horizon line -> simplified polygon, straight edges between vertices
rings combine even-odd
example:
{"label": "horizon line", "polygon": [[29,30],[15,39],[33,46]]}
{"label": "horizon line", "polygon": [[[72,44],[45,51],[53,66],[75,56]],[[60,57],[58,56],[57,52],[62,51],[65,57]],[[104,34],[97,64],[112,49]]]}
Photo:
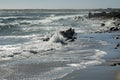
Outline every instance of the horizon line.
{"label": "horizon line", "polygon": [[2,8],[4,9],[1,8],[0,10],[18,10],[16,9],[21,10],[29,10],[33,9],[34,11],[34,9],[43,10],[60,10],[58,9],[63,10],[67,9],[72,10],[78,10],[91,9],[120,9],[120,8],[52,8],[54,9],[50,8]]}

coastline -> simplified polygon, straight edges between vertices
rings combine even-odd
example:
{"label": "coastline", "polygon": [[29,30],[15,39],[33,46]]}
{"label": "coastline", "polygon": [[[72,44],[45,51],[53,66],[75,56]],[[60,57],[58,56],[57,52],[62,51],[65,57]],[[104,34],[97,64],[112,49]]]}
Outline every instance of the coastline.
{"label": "coastline", "polygon": [[113,66],[112,64],[119,63],[120,63],[120,59],[109,59],[109,60],[99,65],[91,66],[84,69],[81,69],[74,71],[66,76],[62,77],[64,78],[56,79],[57,80],[120,80],[120,65]]}
{"label": "coastline", "polygon": [[[115,49],[115,46],[118,42],[119,44],[119,39],[115,39],[112,37],[114,37],[120,32],[114,32],[110,33],[96,33],[92,34],[92,36],[91,35],[86,35],[88,36],[86,37],[90,36],[89,37],[96,38],[100,40],[107,41],[107,43],[111,44],[109,45],[105,45],[104,43],[103,48],[100,49],[105,50],[106,50],[108,54],[103,57],[103,59],[106,61],[102,63],[103,64],[88,67],[84,69],[81,69],[74,71],[66,76],[62,77],[64,78],[56,79],[57,80],[120,80],[120,64],[119,66],[120,61],[119,50],[119,46],[118,49]],[[112,54],[116,54],[114,56],[110,55]],[[106,47],[109,49],[104,49]],[[95,36],[93,37],[93,35]],[[105,38],[106,36],[106,40]]]}
{"label": "coastline", "polygon": [[109,66],[95,66],[91,67],[88,68],[84,69],[83,69],[76,71],[75,71],[68,75],[60,79],[55,79],[58,80],[120,80],[120,67],[118,66],[113,66],[115,67]]}
{"label": "coastline", "polygon": [[[35,80],[120,80],[120,48],[120,37],[119,33],[120,29],[120,25],[114,26],[116,25],[112,22],[117,22],[115,20],[109,21],[102,19],[104,20],[91,20],[85,19],[75,14],[70,16],[61,14],[61,16],[57,16],[57,14],[49,13],[48,16],[44,15],[45,19],[36,20],[36,18],[25,18],[13,17],[3,17],[3,21],[5,20],[9,21],[13,20],[14,23],[18,19],[21,21],[25,20],[23,23],[19,22],[18,23],[20,26],[21,24],[20,31],[22,27],[22,29],[25,30],[20,32],[24,36],[18,35],[18,37],[13,35],[17,35],[15,33],[11,34],[12,38],[10,37],[2,36],[1,39],[4,43],[10,44],[12,40],[14,42],[21,39],[21,40],[25,40],[26,38],[24,35],[28,35],[27,40],[31,39],[30,42],[24,44],[24,43],[20,42],[21,45],[11,46],[12,47],[6,46],[5,45],[6,48],[1,49],[1,57],[3,61],[0,62],[0,79],[3,80]],[[61,31],[62,34],[68,33],[69,31],[73,31],[74,34],[74,27],[76,31],[77,30],[78,30],[77,35],[77,39],[72,37],[67,38],[72,40],[68,41],[63,41],[63,37],[59,34],[54,33],[52,39],[51,36],[48,36],[45,43],[44,42],[43,37],[47,35],[49,33],[39,33],[39,32],[44,30],[45,28],[45,32],[49,31],[53,32],[54,31],[54,25],[56,28],[60,26],[62,24],[67,24],[65,25],[71,24],[71,28],[73,26],[72,30],[70,29],[66,31]],[[8,35],[11,31],[12,30],[14,30],[14,26],[17,26],[13,24],[11,28],[10,26],[10,32],[9,30],[9,26],[5,24],[6,28],[8,28],[8,33],[4,35]],[[60,23],[58,22],[62,22],[59,26],[54,23],[53,25],[54,21]],[[73,19],[74,15],[78,16],[78,18]],[[53,27],[52,29],[46,29],[50,27],[49,24]],[[28,22],[24,19],[29,19],[30,23]],[[49,27],[45,27],[41,25],[46,25],[47,22],[47,26]],[[50,43],[49,43],[48,39],[51,39]],[[32,23],[31,22],[35,21],[35,23]],[[36,28],[36,22],[37,24],[38,25]],[[107,23],[111,23],[111,24],[108,25]],[[2,40],[3,38],[7,41]],[[40,21],[42,23],[37,23]],[[30,26],[31,24],[32,28],[28,26]],[[31,35],[33,33],[36,35]],[[28,16],[31,17],[31,14]],[[83,33],[81,32],[79,31],[83,31]],[[22,12],[21,15],[23,15]],[[33,21],[30,20],[33,19]],[[85,23],[88,22],[88,24]],[[65,34],[64,37],[66,37]],[[76,41],[73,40],[76,39]],[[42,28],[43,30],[40,29]],[[16,39],[14,38],[17,37]]]}

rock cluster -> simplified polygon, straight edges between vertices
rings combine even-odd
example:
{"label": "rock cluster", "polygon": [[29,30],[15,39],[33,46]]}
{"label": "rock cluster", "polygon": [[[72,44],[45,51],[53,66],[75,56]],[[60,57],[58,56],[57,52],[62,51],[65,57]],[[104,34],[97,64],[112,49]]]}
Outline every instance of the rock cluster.
{"label": "rock cluster", "polygon": [[[74,29],[70,28],[68,29],[63,31],[59,31],[59,34],[63,36],[65,39],[65,41],[70,41],[70,42],[75,40],[76,38],[75,34],[76,36],[76,34]],[[56,33],[50,37],[44,38],[43,41],[49,41]],[[62,40],[61,42],[63,42]]]}
{"label": "rock cluster", "polygon": [[67,29],[69,30],[64,31],[60,31],[60,34],[67,39],[65,40],[68,41],[66,40],[74,41],[76,39],[75,34],[75,30],[71,28]]}
{"label": "rock cluster", "polygon": [[96,13],[89,13],[88,16],[90,18],[102,18],[106,19],[107,18],[116,18],[120,19],[120,12],[100,12]]}

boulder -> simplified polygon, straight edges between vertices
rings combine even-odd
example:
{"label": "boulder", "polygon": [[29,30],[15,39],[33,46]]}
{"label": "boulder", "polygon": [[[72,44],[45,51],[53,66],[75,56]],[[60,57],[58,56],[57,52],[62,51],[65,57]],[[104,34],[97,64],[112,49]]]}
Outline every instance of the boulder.
{"label": "boulder", "polygon": [[20,52],[17,52],[12,54],[17,55],[21,54],[21,52]]}
{"label": "boulder", "polygon": [[28,52],[35,54],[37,54],[39,52],[31,50]]}
{"label": "boulder", "polygon": [[120,66],[120,63],[114,63],[110,66]]}
{"label": "boulder", "polygon": [[105,26],[104,22],[103,24],[102,22],[101,26]]}
{"label": "boulder", "polygon": [[120,29],[117,27],[112,27],[111,26],[110,31],[119,31]]}
{"label": "boulder", "polygon": [[15,55],[11,54],[6,57],[15,57],[13,56]]}
{"label": "boulder", "polygon": [[120,48],[120,44],[117,44],[115,48],[116,50],[119,46]]}
{"label": "boulder", "polygon": [[75,34],[76,36],[76,34],[74,29],[70,28],[69,29],[57,32],[58,33],[53,33],[55,34],[50,37],[44,38],[43,41],[47,41],[56,42],[60,42],[62,44],[66,44],[65,40],[66,41],[71,42],[75,40],[76,38]]}
{"label": "boulder", "polygon": [[43,41],[49,41],[50,38],[48,37],[46,38],[44,38]]}
{"label": "boulder", "polygon": [[60,31],[60,34],[67,39],[65,40],[68,41],[66,40],[74,41],[76,39],[75,34],[75,30],[71,28],[67,29],[69,30],[64,31]]}

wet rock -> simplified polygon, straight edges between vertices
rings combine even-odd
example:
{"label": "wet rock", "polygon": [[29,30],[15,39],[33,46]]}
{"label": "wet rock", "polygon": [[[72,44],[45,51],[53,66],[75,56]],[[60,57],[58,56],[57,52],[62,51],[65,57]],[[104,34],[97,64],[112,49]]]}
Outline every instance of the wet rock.
{"label": "wet rock", "polygon": [[50,38],[48,37],[49,38],[44,38],[43,41],[49,41]]}
{"label": "wet rock", "polygon": [[115,48],[115,49],[119,49],[117,48],[120,47],[120,44],[117,44]]}
{"label": "wet rock", "polygon": [[110,12],[102,12],[94,13],[90,13],[89,12],[88,17],[92,18],[96,18],[109,19],[113,18],[116,19],[116,18],[120,19],[120,12],[116,11],[112,11]]}
{"label": "wet rock", "polygon": [[120,66],[120,63],[114,63],[112,64],[110,65],[112,66]]}
{"label": "wet rock", "polygon": [[101,26],[105,26],[104,22],[103,24],[102,22]]}
{"label": "wet rock", "polygon": [[39,52],[31,50],[28,52],[35,54],[37,54]]}
{"label": "wet rock", "polygon": [[120,39],[120,35],[118,35],[113,38],[115,39]]}
{"label": "wet rock", "polygon": [[20,52],[17,52],[12,54],[17,55],[21,54],[21,52]]}
{"label": "wet rock", "polygon": [[88,14],[88,18],[90,19],[92,15],[92,13],[90,11]]}
{"label": "wet rock", "polygon": [[76,39],[75,34],[75,30],[71,28],[65,31],[60,31],[60,34],[64,37],[66,38],[66,42],[68,40],[74,41]]}
{"label": "wet rock", "polygon": [[120,28],[116,27],[112,27],[111,26],[110,31],[119,31],[120,29]]}
{"label": "wet rock", "polygon": [[[75,34],[76,36],[76,34],[74,29],[70,28],[69,29],[62,31],[58,31],[60,32],[56,33],[50,37],[44,38],[43,41],[47,41],[56,42],[60,42],[62,44],[67,44],[66,41],[69,42],[71,42],[75,40],[76,38]],[[61,36],[62,36],[62,37],[61,38]]]}
{"label": "wet rock", "polygon": [[15,57],[13,56],[15,55],[11,54],[6,57]]}
{"label": "wet rock", "polygon": [[77,16],[73,19],[76,21],[84,21],[84,18],[80,16]]}

